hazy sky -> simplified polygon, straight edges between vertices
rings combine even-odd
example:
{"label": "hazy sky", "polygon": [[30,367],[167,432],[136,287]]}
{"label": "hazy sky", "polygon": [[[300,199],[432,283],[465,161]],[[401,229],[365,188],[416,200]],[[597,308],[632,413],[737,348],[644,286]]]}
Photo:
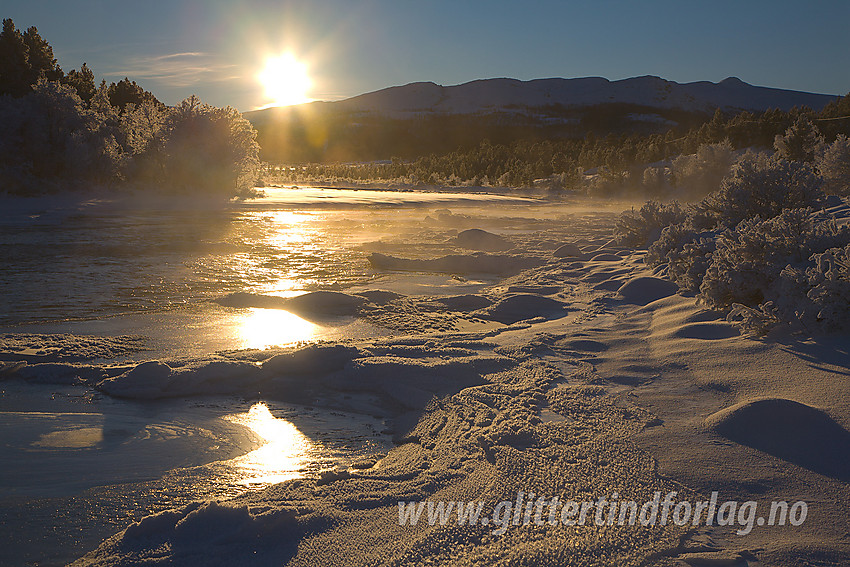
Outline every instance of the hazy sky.
{"label": "hazy sky", "polygon": [[92,0],[1,0],[0,17],[11,17],[20,29],[35,25],[50,44],[65,71],[87,62],[98,77],[113,81],[128,75],[170,105],[193,93],[212,105],[232,105],[245,112],[268,102],[256,77],[268,56],[290,51],[308,65],[313,84],[310,97],[329,101],[418,80],[447,85],[491,77],[533,78],[601,76],[613,80],[649,74],[680,82],[707,80],[715,82],[734,75],[751,84],[832,94],[846,94],[850,89],[850,33],[850,0],[795,2],[778,0],[692,1],[546,1],[312,0],[308,1]]}

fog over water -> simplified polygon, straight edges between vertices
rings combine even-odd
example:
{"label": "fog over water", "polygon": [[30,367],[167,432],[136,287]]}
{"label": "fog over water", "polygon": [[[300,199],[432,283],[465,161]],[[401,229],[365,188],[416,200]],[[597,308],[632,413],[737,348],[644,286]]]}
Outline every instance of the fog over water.
{"label": "fog over water", "polygon": [[[414,258],[433,257],[458,251],[450,242],[458,230],[475,227],[511,234],[564,226],[565,216],[583,210],[573,202],[560,205],[507,195],[305,188],[297,189],[268,188],[264,198],[237,203],[225,209],[190,204],[162,206],[95,202],[84,203],[70,210],[39,203],[10,207],[0,218],[0,243],[6,254],[4,278],[0,278],[0,330],[19,332],[65,332],[108,335],[127,334],[148,336],[148,348],[184,348],[193,354],[225,348],[261,348],[305,340],[380,333],[361,322],[327,322],[323,326],[277,310],[223,308],[212,301],[237,291],[286,297],[316,290],[345,290],[353,287],[396,288],[407,295],[472,291],[491,280],[460,281],[448,275],[389,274],[373,270],[366,258],[373,251]],[[593,208],[614,211],[623,207],[596,204]]]}

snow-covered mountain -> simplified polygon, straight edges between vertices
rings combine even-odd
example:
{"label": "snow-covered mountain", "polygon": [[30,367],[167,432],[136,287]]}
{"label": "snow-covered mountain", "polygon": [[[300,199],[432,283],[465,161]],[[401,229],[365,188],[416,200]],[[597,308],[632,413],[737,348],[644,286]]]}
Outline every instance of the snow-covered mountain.
{"label": "snow-covered mountain", "polygon": [[661,109],[677,109],[693,112],[712,112],[718,108],[725,111],[751,110],[760,111],[775,108],[787,110],[795,106],[808,106],[819,110],[836,96],[754,86],[732,77],[716,83],[704,81],[681,84],[653,76],[644,76],[615,81],[599,77],[567,79],[555,78],[526,81],[505,78],[478,80],[454,86],[443,86],[428,82],[420,82],[379,90],[334,103],[334,105],[349,111],[372,113],[399,118],[419,114],[472,114],[505,111],[523,111],[527,109],[555,106],[573,108],[618,103]]}

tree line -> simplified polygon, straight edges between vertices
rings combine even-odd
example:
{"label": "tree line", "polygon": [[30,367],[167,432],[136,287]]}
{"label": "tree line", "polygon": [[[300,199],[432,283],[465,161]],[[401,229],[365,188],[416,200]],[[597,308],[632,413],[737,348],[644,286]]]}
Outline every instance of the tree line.
{"label": "tree line", "polygon": [[725,113],[718,109],[712,117],[685,130],[671,129],[664,133],[625,133],[602,136],[592,132],[581,138],[521,139],[506,143],[496,143],[486,140],[471,148],[440,154],[434,153],[414,159],[394,158],[385,162],[336,164],[280,164],[271,166],[271,171],[286,181],[295,183],[319,179],[362,181],[392,180],[423,185],[475,185],[509,187],[528,187],[541,182],[551,189],[583,192],[597,196],[633,196],[637,193],[651,197],[662,197],[670,193],[676,196],[695,180],[687,172],[696,168],[695,161],[713,160],[721,171],[731,164],[730,152],[747,148],[771,148],[777,136],[802,119],[816,126],[825,141],[832,142],[840,135],[850,134],[850,94],[833,101],[819,111],[804,107],[784,111],[773,109],[762,112]]}
{"label": "tree line", "polygon": [[219,108],[204,104],[194,95],[171,108],[129,78],[108,84],[104,80],[97,86],[93,72],[86,64],[65,74],[57,61],[50,45],[34,27],[19,31],[11,19],[4,19],[0,39],[0,192],[27,195],[66,190],[99,187],[118,189],[134,188],[174,194],[207,194],[225,197],[249,194],[254,187],[259,164],[259,149],[254,128],[233,107]]}

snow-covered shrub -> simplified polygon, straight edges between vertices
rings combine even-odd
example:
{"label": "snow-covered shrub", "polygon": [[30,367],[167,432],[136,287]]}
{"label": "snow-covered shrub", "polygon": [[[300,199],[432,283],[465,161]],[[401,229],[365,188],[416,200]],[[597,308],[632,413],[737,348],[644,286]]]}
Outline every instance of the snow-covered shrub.
{"label": "snow-covered shrub", "polygon": [[663,229],[659,238],[649,247],[645,261],[652,266],[667,265],[667,277],[676,283],[682,291],[698,291],[716,246],[715,239],[718,233],[711,231],[696,232],[688,222],[668,226]]}
{"label": "snow-covered shrub", "polygon": [[[808,290],[806,296],[811,301],[813,308],[809,315],[828,329],[838,329],[847,327],[850,322],[850,243],[842,247],[831,248],[819,254],[814,254],[811,259],[814,265],[806,269],[805,274]],[[801,309],[801,316],[806,312]]]}
{"label": "snow-covered shrub", "polygon": [[734,303],[727,317],[727,321],[731,323],[736,323],[746,334],[758,336],[763,336],[782,323],[783,319],[778,309],[774,306],[772,301],[768,301],[755,307],[751,307],[738,303]]}
{"label": "snow-covered shrub", "polygon": [[666,205],[655,201],[648,201],[637,211],[633,208],[622,213],[615,226],[615,238],[619,244],[629,246],[639,246],[644,247],[648,246],[658,239],[664,227],[683,222],[687,215],[677,201]]}
{"label": "snow-covered shrub", "polygon": [[733,161],[733,148],[728,139],[722,142],[713,144],[704,144],[699,147],[696,154],[679,156],[672,162],[672,179],[678,190],[677,195],[688,199],[701,198],[710,193],[717,190],[722,179],[728,174]]}
{"label": "snow-covered shrub", "polygon": [[841,133],[832,144],[828,145],[816,161],[817,167],[824,180],[824,188],[827,193],[846,195],[850,194],[850,139]]}
{"label": "snow-covered shrub", "polygon": [[628,174],[614,172],[605,168],[601,168],[599,173],[585,180],[586,193],[589,197],[600,198],[608,198],[624,194],[629,184],[629,179]]}
{"label": "snow-covered shrub", "polygon": [[711,229],[718,225],[728,228],[738,225],[741,221],[758,216],[765,220],[781,214],[784,209],[815,207],[824,199],[822,188],[823,180],[809,163],[791,161],[762,153],[747,152],[733,166],[729,175],[723,179],[719,190],[709,195],[695,207],[693,223],[696,229]]}
{"label": "snow-covered shrub", "polygon": [[850,230],[846,227],[839,228],[833,220],[825,220],[812,214],[811,209],[784,210],[780,216],[764,220],[758,217],[742,221],[738,226],[721,234],[716,241],[716,249],[711,255],[711,260],[700,288],[700,299],[713,308],[727,308],[736,302],[753,307],[771,298],[780,309],[792,310],[796,299],[787,296],[787,290],[773,287],[787,265],[801,266],[814,254],[824,252],[830,248],[850,243]]}
{"label": "snow-covered shrub", "polygon": [[812,162],[822,150],[824,139],[821,133],[811,120],[804,115],[800,115],[792,125],[787,129],[783,135],[776,135],[774,142],[774,147],[780,157],[794,161]]}
{"label": "snow-covered shrub", "polygon": [[656,167],[654,166],[645,168],[642,175],[642,187],[645,194],[649,196],[661,196],[669,192],[670,177],[665,167]]}

